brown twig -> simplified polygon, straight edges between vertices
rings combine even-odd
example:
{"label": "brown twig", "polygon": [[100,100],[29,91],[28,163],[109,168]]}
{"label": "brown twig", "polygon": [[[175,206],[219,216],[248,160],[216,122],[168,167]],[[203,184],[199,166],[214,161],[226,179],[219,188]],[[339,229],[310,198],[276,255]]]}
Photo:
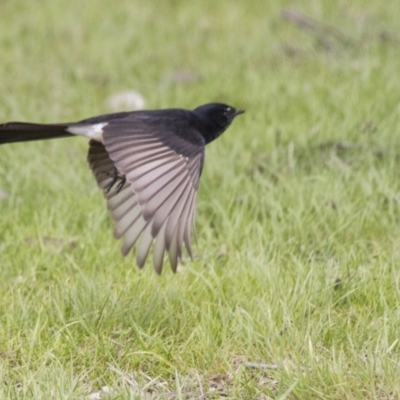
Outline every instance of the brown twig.
{"label": "brown twig", "polygon": [[[281,17],[286,20],[294,24],[300,28],[306,31],[311,33],[315,33],[319,35],[318,39],[324,44],[328,46],[327,39],[328,36],[332,37],[341,42],[345,44],[349,44],[351,42],[350,38],[346,35],[340,30],[334,26],[328,24],[314,19],[293,9],[285,9],[281,11]],[[321,35],[326,37],[321,37]]]}

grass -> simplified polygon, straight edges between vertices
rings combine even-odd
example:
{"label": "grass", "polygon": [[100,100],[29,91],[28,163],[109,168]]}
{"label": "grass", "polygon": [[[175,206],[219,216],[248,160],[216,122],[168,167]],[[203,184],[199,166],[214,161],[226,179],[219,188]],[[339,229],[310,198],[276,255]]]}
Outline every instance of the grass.
{"label": "grass", "polygon": [[[102,197],[85,162],[87,143],[79,139],[1,146],[0,151],[0,346],[0,398],[5,399],[173,398],[292,399],[400,399],[400,179],[399,77],[400,7],[396,2],[335,1],[276,2],[214,1],[190,2],[174,0],[169,2],[70,0],[30,2],[17,0],[1,2],[0,47],[0,120],[53,121],[75,120],[110,111],[105,99],[122,90],[135,89],[145,97],[148,107],[193,107],[209,101],[223,101],[247,110],[219,140],[208,147],[197,207],[197,240],[195,261],[186,258],[175,276],[167,267],[159,278],[149,266],[138,272],[132,255],[122,259]],[[301,24],[281,14],[292,6]],[[310,29],[306,29],[304,14],[313,18]]]}

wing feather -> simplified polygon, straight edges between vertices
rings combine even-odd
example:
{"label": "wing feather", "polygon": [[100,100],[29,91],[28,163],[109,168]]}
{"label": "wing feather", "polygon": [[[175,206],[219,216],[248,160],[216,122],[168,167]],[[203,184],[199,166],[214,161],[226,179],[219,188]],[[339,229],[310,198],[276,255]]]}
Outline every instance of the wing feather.
{"label": "wing feather", "polygon": [[[153,244],[153,264],[157,273],[161,273],[163,264],[164,254],[167,250],[172,271],[176,271],[178,263],[182,256],[182,250],[184,244],[191,257],[190,238],[193,224],[198,185],[204,160],[204,140],[200,136],[197,142],[186,140],[172,132],[164,132],[164,125],[157,126],[127,124],[126,119],[113,121],[103,128],[104,144],[91,141],[88,158],[89,163],[99,185],[102,189],[115,226],[114,237],[123,239],[121,251],[123,255],[127,254],[137,242],[136,260],[139,267],[143,267]],[[114,185],[110,188],[110,183],[116,178]]]}
{"label": "wing feather", "polygon": [[[157,273],[161,273],[162,269],[164,254],[166,249],[165,244],[165,233],[166,223],[164,223],[160,229],[157,235],[156,241],[153,252],[153,261],[154,267]],[[154,238],[154,236],[156,235],[152,234]]]}

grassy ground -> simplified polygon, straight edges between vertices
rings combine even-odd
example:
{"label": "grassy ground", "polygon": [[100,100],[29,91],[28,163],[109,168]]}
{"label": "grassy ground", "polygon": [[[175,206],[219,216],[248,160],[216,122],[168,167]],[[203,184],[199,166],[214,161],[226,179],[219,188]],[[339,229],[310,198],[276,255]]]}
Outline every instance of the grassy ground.
{"label": "grassy ground", "polygon": [[161,398],[300,399],[400,399],[400,130],[399,123],[400,77],[400,6],[395,2],[362,1],[229,1],[190,1],[101,0],[37,1],[7,0],[0,2],[0,120],[27,120],[47,122],[74,120],[110,111],[105,99],[121,90],[135,89],[145,97],[148,107],[193,107],[209,101],[224,101],[247,110],[222,138],[208,148],[197,208],[197,241],[195,261],[186,260],[175,276],[167,268],[159,278],[148,264],[142,272],[136,269],[133,256],[122,259],[102,197],[85,162],[87,143],[80,138],[0,147],[0,398],[5,399],[157,399]]}

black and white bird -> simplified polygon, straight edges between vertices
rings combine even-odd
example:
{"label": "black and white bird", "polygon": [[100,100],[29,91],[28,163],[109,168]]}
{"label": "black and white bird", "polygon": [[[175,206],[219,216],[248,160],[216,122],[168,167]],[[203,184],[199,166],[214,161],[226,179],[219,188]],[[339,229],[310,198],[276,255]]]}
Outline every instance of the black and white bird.
{"label": "black and white bird", "polygon": [[118,239],[124,238],[121,251],[125,257],[137,242],[136,258],[138,267],[143,268],[153,241],[153,263],[157,274],[162,272],[164,253],[168,252],[171,268],[175,273],[184,246],[192,257],[190,241],[194,220],[196,197],[204,160],[205,145],[219,137],[228,127],[236,116],[244,112],[225,104],[211,103],[198,107],[193,110],[171,109],[125,112],[102,115],[72,123],[41,124],[20,122],[11,122],[0,125],[0,144],[67,137],[77,135],[89,138],[88,162],[99,186],[103,191],[110,213],[115,224],[114,236]]}

